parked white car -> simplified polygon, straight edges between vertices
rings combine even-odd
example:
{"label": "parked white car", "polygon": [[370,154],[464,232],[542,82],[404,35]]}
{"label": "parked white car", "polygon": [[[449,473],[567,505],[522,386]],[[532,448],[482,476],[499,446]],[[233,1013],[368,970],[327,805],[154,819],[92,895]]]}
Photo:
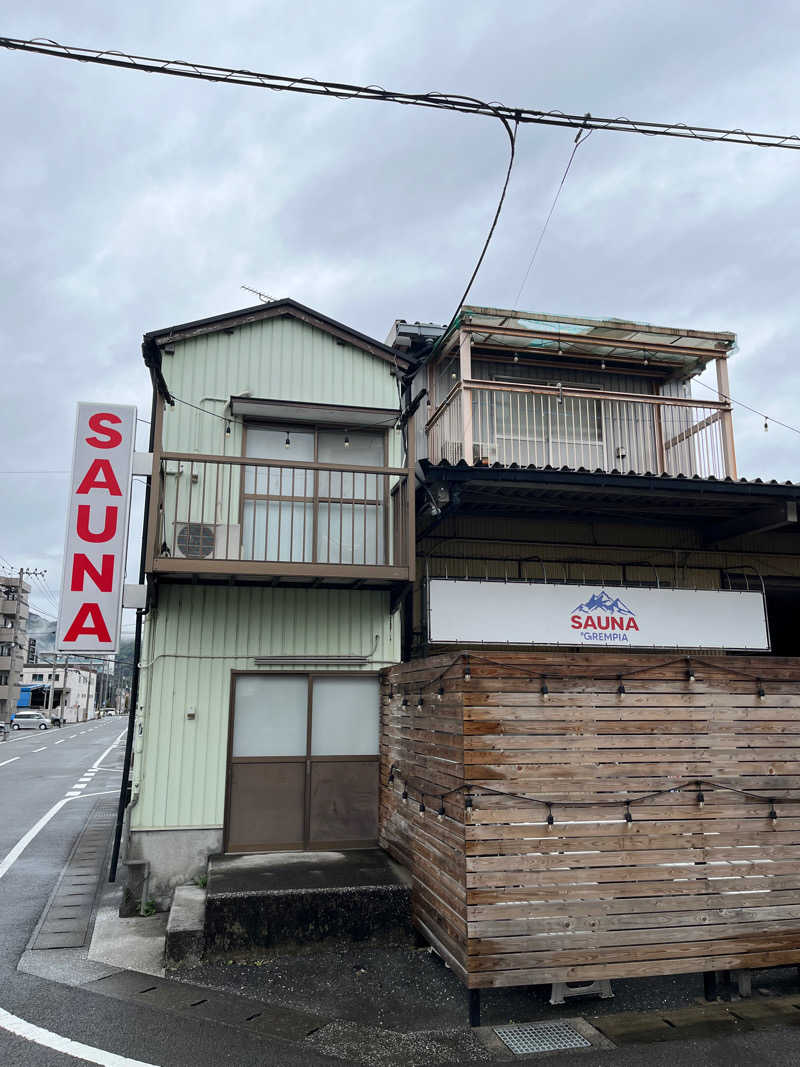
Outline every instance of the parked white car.
{"label": "parked white car", "polygon": [[28,729],[34,729],[45,730],[50,727],[50,721],[45,716],[38,712],[28,711],[22,711],[15,714],[14,719],[11,725],[13,730]]}

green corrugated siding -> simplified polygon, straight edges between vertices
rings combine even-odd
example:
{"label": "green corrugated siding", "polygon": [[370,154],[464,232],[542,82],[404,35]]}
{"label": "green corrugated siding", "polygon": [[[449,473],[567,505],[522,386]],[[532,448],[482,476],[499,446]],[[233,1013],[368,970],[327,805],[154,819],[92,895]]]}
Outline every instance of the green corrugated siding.
{"label": "green corrugated siding", "polygon": [[[231,334],[222,331],[175,343],[175,354],[163,356],[163,372],[169,388],[176,396],[220,414],[230,396],[249,392],[254,397],[321,403],[398,409],[398,395],[390,364],[301,321],[282,317],[235,328]],[[240,424],[235,424],[230,438],[225,436],[225,423],[179,403],[166,409],[164,421],[164,446],[166,450],[241,455]]]}
{"label": "green corrugated siding", "polygon": [[[158,610],[148,618],[143,663],[152,665],[144,669],[139,717],[144,731],[138,735],[133,788],[141,794],[132,812],[132,829],[222,826],[223,818],[231,670],[255,670],[253,656],[284,654],[330,655],[369,653],[377,633],[378,643],[368,670],[399,660],[399,628],[389,614],[388,594],[379,591],[299,590],[265,587],[200,587],[168,585],[161,588]],[[302,666],[276,666],[274,670],[302,670]],[[196,720],[186,719],[187,709],[195,708]]]}

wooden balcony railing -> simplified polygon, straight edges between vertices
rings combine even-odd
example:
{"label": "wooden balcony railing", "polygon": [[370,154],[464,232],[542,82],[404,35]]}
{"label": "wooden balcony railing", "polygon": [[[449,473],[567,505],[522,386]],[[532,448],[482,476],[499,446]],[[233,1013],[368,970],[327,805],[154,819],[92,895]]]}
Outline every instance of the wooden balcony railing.
{"label": "wooden balcony railing", "polygon": [[432,463],[465,461],[471,465],[511,464],[594,470],[710,477],[736,476],[729,404],[719,401],[705,401],[551,386],[523,386],[476,381],[458,382],[427,423],[428,456]]}
{"label": "wooden balcony railing", "polygon": [[151,497],[148,567],[149,571],[236,574],[394,581],[408,581],[414,569],[413,501],[408,494],[408,469],[299,461],[197,455],[167,452],[158,456],[159,472]]}

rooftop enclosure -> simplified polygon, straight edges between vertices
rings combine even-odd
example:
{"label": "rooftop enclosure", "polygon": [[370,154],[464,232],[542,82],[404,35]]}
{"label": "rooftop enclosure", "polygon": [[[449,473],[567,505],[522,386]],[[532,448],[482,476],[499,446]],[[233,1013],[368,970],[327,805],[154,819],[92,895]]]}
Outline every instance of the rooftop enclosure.
{"label": "rooftop enclosure", "polygon": [[390,668],[383,673],[381,772],[381,843],[413,875],[415,922],[470,988],[687,973],[800,963],[800,817],[797,770],[800,753],[800,659],[729,656],[724,661],[692,657],[692,682],[684,659],[665,654],[483,653],[439,655]]}
{"label": "rooftop enclosure", "polygon": [[[466,306],[427,368],[427,387],[431,401],[426,428],[427,459],[433,464],[466,462],[469,466],[511,465],[710,477],[736,477],[736,468],[726,360],[736,342],[733,334],[677,330],[615,320],[588,320]],[[693,399],[689,382],[713,360],[717,368],[717,393]]]}
{"label": "rooftop enclosure", "polygon": [[413,435],[400,426],[397,383],[398,355],[385,346],[292,301],[284,300],[146,335],[143,351],[157,389],[152,490],[147,539],[147,571],[175,577],[398,589],[413,573],[414,531],[413,501],[407,489],[414,464]]}

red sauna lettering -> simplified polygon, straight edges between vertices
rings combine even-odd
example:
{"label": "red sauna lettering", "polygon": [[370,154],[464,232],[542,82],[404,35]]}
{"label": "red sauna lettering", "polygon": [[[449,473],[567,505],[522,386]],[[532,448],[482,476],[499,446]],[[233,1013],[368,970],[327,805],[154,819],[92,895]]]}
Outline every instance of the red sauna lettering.
{"label": "red sauna lettering", "polygon": [[105,449],[118,447],[122,442],[122,433],[103,424],[107,423],[118,424],[123,421],[119,416],[108,412],[100,412],[92,415],[88,421],[89,428],[99,434],[103,435],[106,439],[102,440],[98,437],[85,437],[86,443],[93,447]]}
{"label": "red sauna lettering", "polygon": [[73,560],[71,583],[70,587],[72,591],[83,591],[85,578],[90,579],[101,592],[111,592],[113,583],[115,555],[109,553],[102,556],[101,567],[99,571],[84,553],[76,553]]}
{"label": "red sauna lettering", "polygon": [[95,488],[107,490],[113,496],[122,496],[122,492],[119,486],[109,459],[95,459],[77,489],[76,494],[85,495]]}
{"label": "red sauna lettering", "polygon": [[95,636],[100,642],[111,643],[111,638],[99,604],[95,603],[83,603],[79,609],[64,637],[64,642],[74,642],[81,636]]}
{"label": "red sauna lettering", "polygon": [[571,628],[578,630],[614,630],[627,631],[634,630],[638,632],[639,628],[634,617],[623,618],[615,616],[597,616],[572,614],[571,619]]}
{"label": "red sauna lettering", "polygon": [[77,516],[76,531],[79,538],[83,541],[93,543],[100,543],[112,540],[116,534],[119,508],[116,506],[106,505],[103,528],[100,533],[94,533],[90,528],[91,505],[82,504],[77,507]]}

